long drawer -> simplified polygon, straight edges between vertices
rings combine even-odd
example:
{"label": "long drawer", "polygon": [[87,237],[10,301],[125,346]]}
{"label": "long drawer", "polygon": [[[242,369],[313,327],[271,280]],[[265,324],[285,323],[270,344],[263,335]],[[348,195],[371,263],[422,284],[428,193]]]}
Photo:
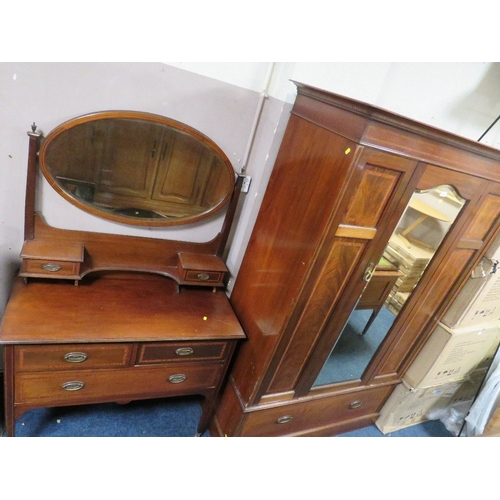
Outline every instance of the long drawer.
{"label": "long drawer", "polygon": [[128,366],[133,348],[132,344],[66,344],[64,345],[31,345],[15,347],[15,364],[17,372],[30,372],[52,370],[65,370],[99,368],[118,368]]}
{"label": "long drawer", "polygon": [[382,402],[393,391],[393,385],[365,390],[355,393],[344,394],[304,401],[298,401],[278,407],[253,411],[248,413],[241,432],[241,436],[281,436],[298,435],[315,428],[326,427],[333,424],[361,418],[378,412]]}
{"label": "long drawer", "polygon": [[138,366],[120,369],[81,371],[76,372],[71,370],[33,373],[22,373],[15,376],[15,398],[16,404],[40,404],[47,403],[53,406],[69,404],[86,403],[96,401],[112,401],[128,398],[156,397],[190,393],[195,394],[197,389],[201,390],[215,386],[221,374],[223,364],[179,364],[164,366],[144,367]]}

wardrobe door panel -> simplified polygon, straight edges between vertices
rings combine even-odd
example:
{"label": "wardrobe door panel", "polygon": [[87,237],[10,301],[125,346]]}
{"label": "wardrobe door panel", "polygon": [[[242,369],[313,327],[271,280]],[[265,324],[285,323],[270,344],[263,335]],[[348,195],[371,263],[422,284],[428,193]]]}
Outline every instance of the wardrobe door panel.
{"label": "wardrobe door panel", "polygon": [[[483,181],[469,176],[465,176],[462,192],[471,191],[470,186],[475,186],[475,193],[467,193],[471,198],[461,214],[445,245],[440,248],[415,292],[409,307],[395,325],[392,337],[393,341],[387,348],[382,362],[376,371],[376,378],[380,381],[388,381],[400,378],[415,356],[417,351],[425,342],[431,333],[436,320],[443,316],[446,307],[452,303],[460,288],[468,278],[470,273],[498,232],[500,220],[500,185]],[[453,185],[454,175],[448,175],[448,182]],[[417,339],[416,332],[422,334]]]}
{"label": "wardrobe door panel", "polygon": [[[317,253],[316,262],[309,281],[303,288],[297,309],[301,317],[292,318],[283,341],[286,345],[274,372],[267,393],[278,393],[294,390],[304,367],[304,353],[310,353],[324,329],[334,309],[339,309],[348,316],[366,284],[364,280],[365,268],[372,262],[379,260],[388,226],[395,226],[404,208],[403,193],[408,193],[409,182],[416,166],[414,161],[366,148],[359,160],[357,173],[344,193],[338,217],[333,220],[321,249]],[[341,329],[342,318],[335,326]]]}
{"label": "wardrobe door panel", "polygon": [[[383,257],[378,263],[373,273],[376,278],[365,287],[354,310],[347,308],[343,299],[329,318],[298,384],[296,394],[307,395],[312,385],[314,391],[325,391],[326,387],[336,383],[335,390],[344,390],[348,387],[370,384],[374,371],[387,347],[395,337],[398,321],[404,314],[408,305],[414,304],[413,295],[417,293],[422,276],[432,275],[434,268],[428,269],[429,264],[433,259],[437,249],[447,251],[449,244],[445,237],[453,227],[455,236],[463,227],[463,220],[459,217],[468,201],[460,196],[457,185],[470,196],[481,184],[458,174],[454,176],[444,175],[437,167],[421,164],[416,176],[419,181],[411,185],[414,190],[402,217],[397,221],[397,226],[389,237],[382,239],[385,247],[381,253]],[[372,282],[380,284],[380,280],[385,280],[384,294],[378,294],[378,303],[367,306],[364,299],[370,296]],[[459,266],[467,262],[471,255],[469,250],[453,257],[450,264]],[[435,281],[436,293],[442,287],[447,287],[449,276],[445,276]],[[432,182],[449,182],[454,177],[454,187],[447,184],[436,186]],[[414,319],[409,327],[418,331],[418,322]],[[397,381],[397,377],[391,377],[387,382]],[[469,214],[473,209],[473,203],[469,208]],[[470,183],[475,189],[468,189]],[[419,320],[422,315],[419,309]]]}

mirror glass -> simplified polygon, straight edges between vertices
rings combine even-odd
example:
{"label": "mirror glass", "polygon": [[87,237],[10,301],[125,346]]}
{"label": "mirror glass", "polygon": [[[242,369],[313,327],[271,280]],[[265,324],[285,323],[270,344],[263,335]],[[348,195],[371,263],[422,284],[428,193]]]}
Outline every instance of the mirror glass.
{"label": "mirror glass", "polygon": [[415,192],[410,201],[375,268],[370,280],[366,285],[324,366],[313,385],[318,386],[360,379],[380,345],[389,332],[394,321],[415,288],[433,256],[464,205],[465,200],[459,197],[451,186],[440,186],[431,190]]}
{"label": "mirror glass", "polygon": [[90,115],[67,122],[50,133],[43,143],[40,152],[40,167],[51,186],[73,204],[89,212],[114,221],[136,225],[150,225],[165,226],[192,222],[212,214],[224,206],[230,197],[234,186],[234,171],[227,157],[212,141],[198,131],[169,119],[144,113],[122,112],[109,112]]}

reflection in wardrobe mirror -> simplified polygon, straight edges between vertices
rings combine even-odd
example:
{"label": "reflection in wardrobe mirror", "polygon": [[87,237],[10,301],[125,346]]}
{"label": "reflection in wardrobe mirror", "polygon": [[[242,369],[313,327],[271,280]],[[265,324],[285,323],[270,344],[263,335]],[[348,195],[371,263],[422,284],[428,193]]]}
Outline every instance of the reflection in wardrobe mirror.
{"label": "reflection in wardrobe mirror", "polygon": [[360,379],[365,371],[379,346],[389,332],[394,321],[411,295],[429,263],[465,203],[451,186],[440,186],[430,190],[415,192],[388,243],[370,280],[366,285],[323,368],[313,386],[317,386]]}
{"label": "reflection in wardrobe mirror", "polygon": [[95,215],[118,222],[135,225],[162,226],[190,223],[210,215],[222,208],[229,199],[234,188],[235,173],[228,159],[216,144],[201,133],[185,125],[161,116],[137,112],[115,111],[90,114],[67,122],[52,131],[43,142],[40,153],[40,167],[47,180],[57,192],[74,205]]}

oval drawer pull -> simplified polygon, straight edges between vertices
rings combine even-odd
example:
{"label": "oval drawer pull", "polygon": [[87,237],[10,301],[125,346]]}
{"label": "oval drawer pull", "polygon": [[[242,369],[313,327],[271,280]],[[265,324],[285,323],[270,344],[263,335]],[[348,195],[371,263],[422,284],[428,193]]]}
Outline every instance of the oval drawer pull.
{"label": "oval drawer pull", "polygon": [[57,264],[49,263],[47,263],[42,265],[43,270],[51,272],[56,272],[60,270],[61,268],[61,266]]}
{"label": "oval drawer pull", "polygon": [[209,274],[205,273],[200,273],[197,275],[197,279],[204,281],[209,280],[210,276]]}
{"label": "oval drawer pull", "polygon": [[182,374],[174,374],[176,375],[171,375],[168,379],[168,381],[175,384],[180,383],[181,383],[186,380],[186,375]]}
{"label": "oval drawer pull", "polygon": [[276,422],[278,424],[282,424],[290,422],[294,418],[290,415],[284,415],[286,416],[279,417]]}
{"label": "oval drawer pull", "polygon": [[80,381],[70,381],[65,383],[61,386],[63,390],[70,391],[75,391],[80,390],[84,387],[84,383]]}
{"label": "oval drawer pull", "polygon": [[184,347],[176,349],[175,354],[179,356],[188,356],[194,353],[194,350],[190,347]]}
{"label": "oval drawer pull", "polygon": [[80,363],[85,361],[88,357],[87,353],[81,352],[70,352],[64,355],[64,359],[66,362],[75,363]]}
{"label": "oval drawer pull", "polygon": [[358,400],[357,400],[353,402],[349,405],[350,410],[351,409],[355,409],[358,408],[362,406],[362,401]]}

